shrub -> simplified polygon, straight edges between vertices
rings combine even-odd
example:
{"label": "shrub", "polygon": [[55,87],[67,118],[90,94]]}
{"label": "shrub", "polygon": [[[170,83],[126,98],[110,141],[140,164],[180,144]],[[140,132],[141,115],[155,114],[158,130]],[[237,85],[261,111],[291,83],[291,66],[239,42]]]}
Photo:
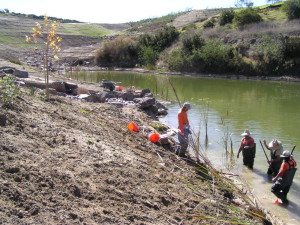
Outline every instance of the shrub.
{"label": "shrub", "polygon": [[193,30],[197,29],[197,27],[195,23],[190,23],[192,24],[187,25],[182,28],[182,31],[186,31]]}
{"label": "shrub", "polygon": [[247,24],[256,23],[262,21],[262,18],[254,9],[250,8],[245,8],[247,9],[243,9],[239,12],[235,14],[233,21],[236,26],[241,27],[242,27]]}
{"label": "shrub", "polygon": [[175,27],[171,26],[167,26],[163,29],[159,31],[155,34],[153,35],[147,34],[147,33],[140,36],[139,39],[139,44],[142,46],[146,47],[150,47],[157,52],[161,52],[162,51],[166,48],[168,47],[178,38],[179,34]]}
{"label": "shrub", "polygon": [[267,35],[262,38],[262,40],[261,44],[257,46],[255,51],[254,56],[256,56],[260,59],[263,69],[262,69],[265,74],[268,74],[280,72],[280,70],[285,60],[286,43],[286,39],[285,37],[281,35],[277,36],[272,35]]}
{"label": "shrub", "polygon": [[214,26],[215,25],[213,20],[211,18],[209,21],[208,19],[205,23],[204,21],[203,27],[204,29],[209,28],[213,28]]}
{"label": "shrub", "polygon": [[219,19],[219,25],[222,26],[223,26],[229,23],[232,23],[235,14],[233,10],[229,9],[226,9],[222,11],[220,16]]}
{"label": "shrub", "polygon": [[286,43],[285,55],[288,57],[300,57],[300,37],[298,36],[291,36],[287,38]]}
{"label": "shrub", "polygon": [[300,18],[300,0],[288,0],[285,2],[284,3],[282,8],[283,10],[287,15],[289,19],[296,19]]}
{"label": "shrub", "polygon": [[145,65],[150,68],[155,65],[155,61],[156,62],[158,58],[158,54],[155,50],[150,47],[142,47],[139,53],[138,59],[139,57],[139,62],[143,65]]}
{"label": "shrub", "polygon": [[199,57],[201,59],[202,67],[201,69],[205,72],[211,72],[222,73],[230,71],[231,64],[231,60],[233,57],[233,47],[230,46],[225,44],[219,40],[215,39],[212,39],[207,41],[206,45],[201,48],[202,49],[198,51]]}
{"label": "shrub", "polygon": [[201,48],[205,44],[205,40],[203,39],[199,33],[195,33],[191,35],[189,35],[187,34],[183,36],[182,41],[182,46],[183,44],[182,50],[187,53],[191,53],[193,50],[197,50]]}
{"label": "shrub", "polygon": [[177,50],[172,51],[170,55],[167,60],[168,68],[173,71],[187,71],[190,69],[191,71],[191,67],[188,60],[188,56],[184,54],[183,53],[181,49],[177,49]]}
{"label": "shrub", "polygon": [[21,91],[19,86],[15,84],[15,77],[9,74],[10,75],[6,75],[1,81],[0,79],[0,83],[2,86],[2,91],[1,89],[2,96],[3,106],[8,108],[12,108],[13,106],[14,101],[17,97],[21,95]]}
{"label": "shrub", "polygon": [[128,67],[132,67],[136,65],[138,58],[138,49],[137,44],[133,39],[126,37],[119,37],[111,41],[108,41],[104,42],[103,46],[97,51],[95,58],[96,64],[100,66],[113,66]]}

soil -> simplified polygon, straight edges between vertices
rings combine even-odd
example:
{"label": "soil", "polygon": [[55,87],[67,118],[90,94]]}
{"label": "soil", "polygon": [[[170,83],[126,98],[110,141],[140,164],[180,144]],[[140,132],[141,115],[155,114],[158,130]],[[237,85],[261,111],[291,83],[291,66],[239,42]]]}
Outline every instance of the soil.
{"label": "soil", "polygon": [[[22,86],[23,95],[17,98],[12,109],[0,107],[0,224],[229,224],[229,220],[234,218],[238,221],[246,221],[250,224],[264,223],[245,214],[252,208],[239,199],[233,192],[221,186],[208,175],[200,174],[197,166],[193,161],[178,157],[174,152],[175,144],[171,139],[167,145],[149,142],[146,134],[155,131],[153,124],[156,120],[134,107],[119,107],[103,103],[91,103],[53,95],[46,101],[31,93],[31,89]],[[132,121],[141,128],[140,132],[128,131],[127,124]],[[99,89],[97,84],[79,83],[87,88],[95,90]],[[31,79],[42,79],[41,74],[37,71],[30,73]],[[50,79],[63,78],[53,74]],[[2,64],[10,65],[2,60]]]}

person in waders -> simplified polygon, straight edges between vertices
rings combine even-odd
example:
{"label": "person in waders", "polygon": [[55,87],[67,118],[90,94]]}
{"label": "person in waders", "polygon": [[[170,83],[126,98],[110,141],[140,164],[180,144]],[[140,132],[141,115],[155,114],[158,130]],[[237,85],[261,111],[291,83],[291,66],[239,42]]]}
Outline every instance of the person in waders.
{"label": "person in waders", "polygon": [[254,140],[250,135],[250,134],[249,130],[246,129],[241,135],[245,137],[241,140],[241,141],[237,156],[238,159],[239,157],[240,152],[242,152],[243,158],[243,164],[248,167],[248,168],[253,169],[255,155],[256,153],[256,145]]}
{"label": "person in waders", "polygon": [[192,109],[191,108],[190,103],[186,102],[185,102],[181,108],[178,113],[178,118],[179,130],[178,135],[179,147],[176,151],[176,154],[182,157],[186,157],[186,152],[188,147],[189,139],[189,134],[191,134],[189,122],[187,114],[188,110]]}
{"label": "person in waders", "polygon": [[282,155],[284,150],[283,149],[282,143],[278,140],[277,139],[273,139],[267,146],[266,141],[267,140],[264,140],[264,144],[267,149],[270,150],[270,155],[271,159],[269,160],[268,161],[269,167],[267,173],[269,175],[271,175],[275,177],[278,173],[282,162],[282,158],[279,156]]}
{"label": "person in waders", "polygon": [[282,203],[287,204],[288,204],[287,195],[293,182],[293,179],[297,169],[297,164],[296,162],[289,151],[284,151],[282,155],[279,157],[283,158],[283,162],[282,163],[278,174],[271,180],[275,183],[274,184],[271,189],[271,192],[279,198],[281,199]]}

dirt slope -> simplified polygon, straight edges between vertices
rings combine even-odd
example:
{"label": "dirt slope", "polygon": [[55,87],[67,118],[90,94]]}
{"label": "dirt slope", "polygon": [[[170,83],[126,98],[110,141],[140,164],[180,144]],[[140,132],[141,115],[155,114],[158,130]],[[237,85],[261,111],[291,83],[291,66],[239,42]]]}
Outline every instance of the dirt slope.
{"label": "dirt slope", "polygon": [[201,21],[218,14],[223,10],[221,9],[214,9],[208,10],[193,10],[189,12],[177,17],[172,23],[172,25],[178,28],[189,24]]}

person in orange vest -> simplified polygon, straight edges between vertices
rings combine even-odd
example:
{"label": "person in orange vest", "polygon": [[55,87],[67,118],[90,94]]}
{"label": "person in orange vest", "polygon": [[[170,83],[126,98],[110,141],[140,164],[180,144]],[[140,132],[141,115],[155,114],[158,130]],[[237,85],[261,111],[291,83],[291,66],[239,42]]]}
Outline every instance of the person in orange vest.
{"label": "person in orange vest", "polygon": [[281,199],[282,203],[287,204],[290,202],[287,199],[287,195],[293,182],[293,180],[295,173],[297,169],[297,164],[293,157],[289,151],[284,151],[282,155],[279,157],[283,158],[283,162],[282,163],[279,171],[277,175],[271,181],[275,183],[274,184],[271,189],[271,192],[279,198]]}
{"label": "person in orange vest", "polygon": [[242,152],[243,158],[243,164],[247,166],[248,166],[249,169],[253,169],[254,160],[256,152],[256,145],[254,140],[250,135],[250,133],[248,129],[247,129],[240,135],[245,137],[241,140],[241,141],[237,156],[238,159],[239,157],[240,152]]}
{"label": "person in orange vest", "polygon": [[191,108],[190,103],[186,102],[185,102],[181,108],[178,113],[178,122],[179,126],[178,139],[180,144],[178,149],[176,150],[176,154],[177,154],[182,157],[186,157],[186,153],[188,146],[189,138],[189,134],[191,134],[189,122],[187,114],[188,110],[192,109]]}

